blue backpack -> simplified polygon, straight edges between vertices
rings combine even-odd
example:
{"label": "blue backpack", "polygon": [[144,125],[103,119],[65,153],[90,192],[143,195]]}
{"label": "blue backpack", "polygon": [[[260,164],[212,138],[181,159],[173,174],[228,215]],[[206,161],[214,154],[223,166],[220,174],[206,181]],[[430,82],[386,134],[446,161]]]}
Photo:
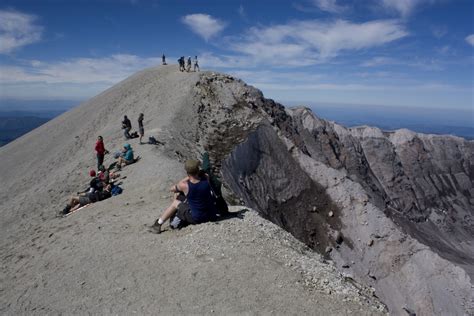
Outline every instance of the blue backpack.
{"label": "blue backpack", "polygon": [[114,186],[111,191],[112,196],[115,196],[120,194],[124,191],[123,190],[122,188],[118,186]]}

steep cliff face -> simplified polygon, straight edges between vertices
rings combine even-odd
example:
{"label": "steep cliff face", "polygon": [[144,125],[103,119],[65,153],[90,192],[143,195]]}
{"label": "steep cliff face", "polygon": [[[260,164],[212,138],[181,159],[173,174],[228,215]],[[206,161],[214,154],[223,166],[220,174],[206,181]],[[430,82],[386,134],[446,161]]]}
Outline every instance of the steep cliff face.
{"label": "steep cliff face", "polygon": [[208,151],[229,190],[244,202],[258,210],[260,214],[276,223],[316,250],[331,257],[341,269],[355,278],[373,286],[394,314],[404,313],[403,307],[425,314],[466,313],[473,305],[471,283],[473,254],[471,218],[473,214],[472,185],[473,181],[473,142],[450,136],[423,135],[404,130],[388,133],[372,127],[347,128],[318,118],[307,108],[287,109],[271,100],[265,99],[259,91],[232,77],[216,74],[203,75],[195,88],[194,144],[183,144],[183,150],[191,148],[197,152]]}

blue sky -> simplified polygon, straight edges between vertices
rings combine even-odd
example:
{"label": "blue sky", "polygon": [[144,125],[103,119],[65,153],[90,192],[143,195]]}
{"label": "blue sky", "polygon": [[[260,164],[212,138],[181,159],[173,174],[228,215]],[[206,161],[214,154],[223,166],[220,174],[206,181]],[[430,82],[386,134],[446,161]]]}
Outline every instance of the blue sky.
{"label": "blue sky", "polygon": [[265,1],[129,0],[75,1],[3,0],[0,4],[0,100],[13,99],[46,100],[50,99],[83,100],[91,97],[141,69],[160,64],[162,52],[174,64],[179,56],[198,55],[202,69],[230,73],[261,89],[265,96],[284,103],[322,103],[359,104],[472,110],[474,89],[474,0],[367,0],[363,1],[323,0]]}

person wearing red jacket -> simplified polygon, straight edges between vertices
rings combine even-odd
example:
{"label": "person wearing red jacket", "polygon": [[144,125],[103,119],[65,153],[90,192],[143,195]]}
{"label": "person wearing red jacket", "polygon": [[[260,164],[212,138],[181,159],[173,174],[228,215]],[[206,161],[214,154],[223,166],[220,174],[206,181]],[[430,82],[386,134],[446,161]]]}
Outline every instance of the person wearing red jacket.
{"label": "person wearing red jacket", "polygon": [[102,136],[98,136],[98,138],[95,146],[95,150],[97,154],[97,168],[100,169],[100,166],[103,165],[105,153],[106,155],[108,152],[105,148]]}

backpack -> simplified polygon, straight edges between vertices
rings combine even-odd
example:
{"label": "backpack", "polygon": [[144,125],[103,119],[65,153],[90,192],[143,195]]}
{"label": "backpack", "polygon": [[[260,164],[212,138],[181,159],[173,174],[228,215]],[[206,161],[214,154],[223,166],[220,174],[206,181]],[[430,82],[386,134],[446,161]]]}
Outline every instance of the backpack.
{"label": "backpack", "polygon": [[114,196],[121,194],[123,191],[123,189],[117,185],[115,186],[111,189],[111,193],[113,197]]}

